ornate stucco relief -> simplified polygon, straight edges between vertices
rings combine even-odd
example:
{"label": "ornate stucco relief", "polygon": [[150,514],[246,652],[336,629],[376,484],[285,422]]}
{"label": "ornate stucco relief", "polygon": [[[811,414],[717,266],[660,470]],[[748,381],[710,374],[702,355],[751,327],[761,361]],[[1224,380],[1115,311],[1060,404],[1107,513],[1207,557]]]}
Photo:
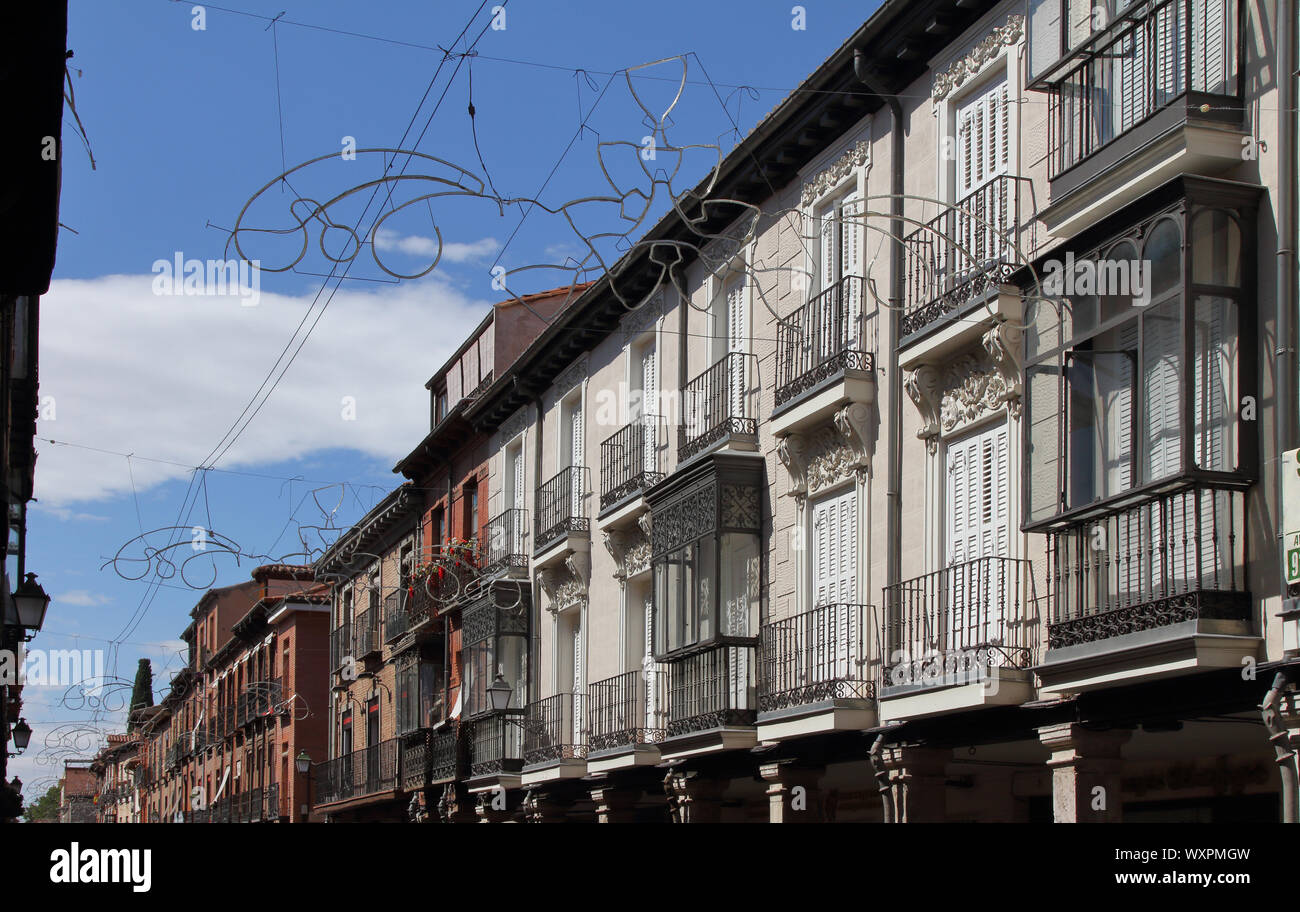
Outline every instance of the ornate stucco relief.
{"label": "ornate stucco relief", "polygon": [[790,434],[778,443],[778,455],[791,477],[790,494],[800,499],[848,478],[855,478],[869,471],[872,452],[872,440],[869,429],[870,408],[862,403],[852,403],[836,411],[831,421],[805,434]]}
{"label": "ornate stucco relief", "polygon": [[1024,34],[1024,17],[1020,15],[1011,15],[1004,24],[996,28],[965,55],[952,63],[947,69],[936,73],[932,91],[934,100],[939,101],[977,74],[1005,48],[1017,44]]}
{"label": "ornate stucco relief", "polygon": [[802,205],[807,206],[832,189],[855,169],[864,166],[870,159],[870,141],[864,140],[857,143],[832,164],[812,177],[802,187]]}
{"label": "ornate stucco relief", "polygon": [[1003,323],[988,330],[982,338],[982,348],[947,360],[941,365],[923,365],[905,375],[904,386],[922,416],[922,426],[916,436],[926,441],[930,452],[936,451],[939,436],[956,431],[1005,406],[1012,417],[1019,417],[1022,403],[1019,352],[1023,333],[1019,328]]}

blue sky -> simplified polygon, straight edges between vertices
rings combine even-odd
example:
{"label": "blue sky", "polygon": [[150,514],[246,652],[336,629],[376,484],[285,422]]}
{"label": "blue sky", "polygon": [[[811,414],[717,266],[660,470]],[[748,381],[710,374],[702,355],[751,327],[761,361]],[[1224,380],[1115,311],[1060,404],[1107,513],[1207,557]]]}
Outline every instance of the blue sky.
{"label": "blue sky", "polygon": [[[403,145],[488,179],[503,198],[538,198],[550,206],[611,191],[597,160],[600,141],[639,143],[648,131],[622,69],[686,54],[688,84],[672,115],[669,139],[678,145],[718,143],[725,153],[874,11],[878,2],[804,2],[806,29],[794,30],[791,2],[506,3],[505,29],[489,29],[491,2],[473,21],[476,57],[441,60],[480,5],[476,2],[233,1],[204,8],[204,30],[193,29],[195,3],[166,0],[70,0],[69,35],[73,88],[96,168],[65,117],[60,237],[54,285],[43,303],[37,498],[29,519],[28,562],[54,599],[36,648],[109,650],[107,673],[130,679],[140,656],[153,659],[158,690],[181,664],[178,637],[202,588],[245,580],[260,555],[293,560],[302,526],[346,527],[398,481],[390,468],[428,429],[424,383],[501,292],[492,289],[490,269],[498,262],[509,270],[584,255],[578,239],[555,217],[477,198],[440,200],[399,211],[378,241],[384,261],[395,273],[422,271],[441,234],[443,259],[422,279],[396,282],[363,249],[323,313],[313,301],[331,264],[313,245],[295,270],[262,274],[256,307],[229,296],[160,296],[150,292],[155,260],[234,257],[226,242],[246,202],[285,169],[318,156],[336,156],[292,175],[293,192],[275,184],[250,206],[244,226],[283,227],[296,196],[324,201],[381,174],[381,153],[338,158],[348,136],[362,149]],[[93,752],[98,733],[121,728],[112,696],[100,711],[64,700],[63,688],[32,687],[24,694],[33,747],[13,764],[30,787],[56,775],[63,758]],[[246,558],[207,556],[188,565],[188,578],[125,580],[109,561],[141,533],[179,523],[235,540]],[[287,346],[298,348],[303,318],[315,326],[270,397],[210,472],[194,475],[252,398]],[[681,67],[659,66],[632,81],[643,102],[658,110],[672,101]],[[268,265],[289,263],[285,237],[241,233],[245,254]],[[510,288],[524,293],[566,281],[560,269],[512,273]],[[611,146],[605,155],[614,180],[636,180],[635,150]],[[706,172],[708,154],[692,153],[673,186],[685,190]],[[361,193],[331,210],[340,224],[356,222],[369,194]],[[609,208],[595,207],[583,228],[610,230]],[[450,174],[445,166],[417,159],[408,173]],[[339,250],[344,234],[326,237],[327,250]],[[125,575],[141,575],[140,564],[120,566]]]}

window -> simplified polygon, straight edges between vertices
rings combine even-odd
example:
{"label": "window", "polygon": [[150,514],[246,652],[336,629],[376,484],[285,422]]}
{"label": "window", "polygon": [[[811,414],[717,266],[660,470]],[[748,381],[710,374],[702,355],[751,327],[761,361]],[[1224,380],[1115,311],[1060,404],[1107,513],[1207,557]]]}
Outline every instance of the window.
{"label": "window", "polygon": [[1244,310],[1243,225],[1250,223],[1239,210],[1197,207],[1185,202],[1148,220],[1078,260],[1072,278],[1075,293],[1056,299],[1049,294],[1031,306],[1026,341],[1026,502],[1030,523],[1199,473],[1235,473],[1246,466],[1241,449],[1246,438],[1237,420],[1242,380],[1254,376],[1254,354],[1240,345],[1249,334]]}
{"label": "window", "polygon": [[810,511],[811,533],[809,537],[811,552],[812,603],[814,607],[833,604],[854,604],[857,600],[857,490],[851,487],[846,490],[826,496],[812,503]]}
{"label": "window", "polygon": [[478,539],[478,514],[479,508],[477,484],[469,484],[464,487],[464,539]]}
{"label": "window", "polygon": [[396,672],[397,725],[399,734],[405,734],[424,727],[430,727],[442,718],[443,708],[441,696],[442,674],[442,660],[426,654],[412,656],[399,663]]}

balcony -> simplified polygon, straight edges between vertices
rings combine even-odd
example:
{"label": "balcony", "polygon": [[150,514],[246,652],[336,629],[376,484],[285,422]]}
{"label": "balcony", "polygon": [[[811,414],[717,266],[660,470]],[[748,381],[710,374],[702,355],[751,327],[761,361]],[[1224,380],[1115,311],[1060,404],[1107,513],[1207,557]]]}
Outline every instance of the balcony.
{"label": "balcony", "polygon": [[264,805],[262,815],[262,819],[268,822],[276,822],[280,820],[282,812],[279,783],[274,782],[265,787],[264,798]]}
{"label": "balcony", "polygon": [[363,660],[382,653],[383,642],[380,636],[380,613],[377,609],[364,611],[356,615],[353,625],[353,648],[356,659]]}
{"label": "balcony", "polygon": [[[959,323],[964,315],[996,302],[998,288],[1004,284],[1024,255],[1018,250],[1022,195],[1031,200],[1032,184],[1026,179],[1005,174],[980,187],[905,238],[906,262],[904,310],[899,333],[905,342],[923,332],[931,332],[943,325]],[[982,310],[979,317],[993,314]],[[970,325],[979,326],[980,319]]]}
{"label": "balcony", "polygon": [[1018,704],[1032,697],[1032,668],[1042,632],[1030,561],[1003,557],[981,557],[886,588],[882,634],[883,680],[881,722],[980,706]]}
{"label": "balcony", "polygon": [[667,735],[668,669],[664,664],[652,663],[643,670],[634,670],[588,685],[586,709],[590,772],[599,772],[624,766],[658,762],[659,754],[657,746]]}
{"label": "balcony", "polygon": [[455,781],[467,774],[469,746],[465,738],[460,736],[457,724],[453,722],[440,730],[420,729],[405,737],[402,761],[403,790],[410,792]]}
{"label": "balcony", "polygon": [[584,775],[586,765],[587,747],[583,719],[586,699],[583,693],[561,693],[529,704],[526,709],[524,723],[524,760],[525,784]]}
{"label": "balcony", "polygon": [[682,391],[682,409],[683,425],[679,430],[678,453],[679,464],[718,446],[729,446],[750,451],[757,450],[757,411],[755,403],[758,376],[756,359],[753,355],[731,351],[707,370],[689,382]]}
{"label": "balcony", "polygon": [[825,731],[866,729],[874,725],[875,676],[868,664],[867,644],[873,640],[869,628],[873,621],[874,609],[862,604],[831,604],[763,625],[758,696],[760,739],[765,741]]}
{"label": "balcony", "polygon": [[372,796],[394,793],[399,789],[400,745],[398,739],[391,739],[315,765],[315,775],[317,794],[316,806],[320,806]]}
{"label": "balcony", "polygon": [[603,513],[635,498],[665,477],[666,425],[661,418],[654,416],[643,416],[623,427],[601,443],[601,486],[600,509]]}
{"label": "balcony", "polygon": [[385,643],[391,643],[398,639],[409,631],[410,626],[408,614],[406,609],[407,591],[399,590],[391,593],[384,598],[383,609],[383,627]]}
{"label": "balcony", "polygon": [[1052,204],[1044,214],[1048,229],[1058,236],[1073,234],[1084,222],[1091,223],[1178,173],[1195,173],[1213,176],[1241,163],[1244,138],[1243,74],[1239,0],[1166,0],[1132,8],[1063,57],[1032,85],[1049,93],[1048,141]]}
{"label": "balcony", "polygon": [[352,644],[352,627],[350,623],[344,623],[332,631],[330,638],[330,653],[331,669],[338,670],[343,666],[346,659],[354,656]]}
{"label": "balcony", "polygon": [[589,536],[590,521],[585,514],[585,498],[589,491],[587,467],[575,466],[564,469],[536,489],[535,554],[540,554],[556,543],[572,535]]}
{"label": "balcony", "polygon": [[856,276],[847,276],[777,324],[776,384],[773,413],[774,433],[778,434],[823,420],[846,402],[873,403],[875,391],[875,356],[869,349],[864,314],[864,279]]}
{"label": "balcony", "polygon": [[1245,580],[1245,492],[1231,488],[1197,487],[1166,493],[1048,534],[1048,650],[1039,671],[1045,689],[1069,687],[1078,691],[1119,679],[1159,677],[1194,669],[1240,666],[1242,655],[1254,655],[1259,639],[1254,634],[1252,599]]}
{"label": "balcony", "polygon": [[245,692],[239,696],[236,706],[237,725],[241,727],[270,718],[277,712],[283,700],[283,688],[279,678],[262,681],[252,682],[246,685]]}
{"label": "balcony", "polygon": [[756,718],[755,670],[757,662],[754,648],[743,646],[713,646],[667,662],[668,678],[667,730],[660,748],[663,758],[714,751],[754,747],[756,742],[754,725]]}
{"label": "balcony", "polygon": [[526,573],[528,566],[527,538],[528,534],[528,514],[526,510],[516,508],[506,510],[490,520],[483,526],[479,542],[480,552],[480,564],[484,576],[493,576],[499,574]]}
{"label": "balcony", "polygon": [[470,761],[470,778],[475,779],[492,779],[499,782],[503,779],[516,784],[523,766],[524,714],[523,710],[508,710],[475,719],[472,724],[472,737]]}

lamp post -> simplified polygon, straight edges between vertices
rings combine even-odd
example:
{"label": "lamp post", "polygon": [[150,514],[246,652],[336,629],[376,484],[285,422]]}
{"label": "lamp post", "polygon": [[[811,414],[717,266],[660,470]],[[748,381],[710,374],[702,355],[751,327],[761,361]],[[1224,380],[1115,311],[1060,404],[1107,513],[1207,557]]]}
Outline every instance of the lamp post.
{"label": "lamp post", "polygon": [[21,754],[29,745],[32,733],[31,727],[20,717],[16,724],[12,727],[11,734],[15,749],[15,754]]}
{"label": "lamp post", "polygon": [[309,822],[311,805],[311,796],[313,775],[311,771],[312,763],[310,756],[304,748],[295,759],[295,766],[298,773],[307,776],[306,802],[301,807],[305,809],[301,812],[301,822]]}
{"label": "lamp post", "polygon": [[[0,593],[4,599],[3,617],[0,626],[0,648],[16,655],[20,643],[29,641],[42,627],[50,599],[38,582],[34,573],[27,573],[13,593]],[[0,683],[0,783],[7,777],[8,742],[11,735],[9,721],[9,683]],[[25,727],[22,744],[18,743],[20,734],[16,726],[13,732],[15,747],[20,753],[30,741],[30,728],[20,720],[20,724]],[[15,675],[13,686],[20,683]]]}

